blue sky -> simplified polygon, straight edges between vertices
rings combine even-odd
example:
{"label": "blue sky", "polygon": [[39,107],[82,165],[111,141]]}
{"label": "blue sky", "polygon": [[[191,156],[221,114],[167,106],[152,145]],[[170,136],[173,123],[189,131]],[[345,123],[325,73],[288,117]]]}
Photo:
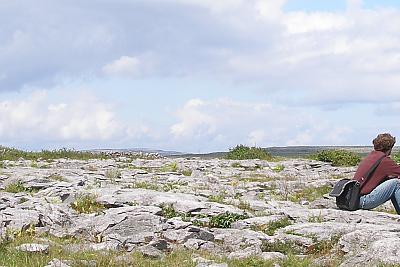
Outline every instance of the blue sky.
{"label": "blue sky", "polygon": [[308,0],[135,0],[60,1],[42,0],[33,2],[17,0],[13,1],[0,1],[0,41],[0,144],[33,150],[66,147],[79,149],[96,148],[144,148],[199,152],[226,150],[240,143],[261,146],[314,145],[368,145],[378,133],[388,131],[397,136],[400,131],[397,121],[400,114],[400,2],[392,0],[379,1],[365,0],[332,1]]}

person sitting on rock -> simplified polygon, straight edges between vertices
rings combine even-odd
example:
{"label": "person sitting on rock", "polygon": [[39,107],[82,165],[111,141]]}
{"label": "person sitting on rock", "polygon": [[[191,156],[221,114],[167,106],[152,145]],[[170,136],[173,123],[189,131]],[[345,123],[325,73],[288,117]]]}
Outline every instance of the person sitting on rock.
{"label": "person sitting on rock", "polygon": [[374,151],[370,152],[366,158],[362,160],[353,178],[361,182],[365,174],[381,157],[385,156],[378,166],[370,179],[366,183],[361,190],[360,205],[360,209],[369,210],[375,208],[389,200],[391,200],[397,213],[400,214],[400,166],[390,158],[391,151],[397,139],[388,133],[380,134],[373,140]]}

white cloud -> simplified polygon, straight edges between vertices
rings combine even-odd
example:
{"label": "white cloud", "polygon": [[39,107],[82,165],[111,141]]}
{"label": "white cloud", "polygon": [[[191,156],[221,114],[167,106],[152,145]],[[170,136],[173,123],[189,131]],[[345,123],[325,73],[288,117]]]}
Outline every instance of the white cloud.
{"label": "white cloud", "polygon": [[0,102],[0,138],[4,140],[20,139],[41,140],[105,140],[111,138],[120,131],[120,125],[116,120],[114,114],[106,104],[100,102],[93,98],[85,98],[85,96],[77,96],[77,100],[66,103],[50,103],[46,91],[34,91],[28,99],[5,101]]}
{"label": "white cloud", "polygon": [[141,63],[139,59],[135,57],[123,56],[118,59],[104,66],[102,69],[105,74],[115,76],[132,77],[137,76],[140,72]]}
{"label": "white cloud", "polygon": [[206,137],[214,133],[216,129],[217,125],[216,124],[217,122],[213,115],[204,113],[202,111],[208,104],[199,99],[192,99],[186,103],[182,109],[178,111],[176,115],[180,118],[181,122],[172,125],[170,131],[175,138],[193,138]]}
{"label": "white cloud", "polygon": [[[61,0],[54,4],[43,4],[39,10],[35,4],[26,4],[22,13],[18,0],[1,7],[0,14],[5,26],[0,29],[3,42],[0,48],[0,90],[17,90],[24,86],[54,82],[57,77],[72,79],[102,70],[102,74],[121,77],[142,77],[151,78],[189,76],[201,79],[253,82],[262,85],[265,91],[280,90],[287,94],[295,91],[303,95],[299,102],[310,101],[317,104],[345,102],[351,97],[353,102],[372,101],[377,90],[385,90],[385,94],[400,100],[398,71],[400,71],[400,34],[398,27],[400,23],[400,8],[386,8],[366,9],[361,0],[348,0],[346,10],[305,12],[301,11],[284,11],[285,0],[177,0],[153,1],[147,0],[110,2],[102,1],[95,5],[84,2],[77,4]],[[379,102],[388,102],[385,97]],[[71,23],[64,22],[72,17]],[[336,94],[340,96],[327,97]]]}
{"label": "white cloud", "polygon": [[221,148],[226,148],[240,143],[260,146],[291,145],[329,144],[334,141],[337,144],[344,144],[346,137],[350,133],[350,129],[345,127],[332,125],[327,119],[317,114],[311,115],[300,108],[292,107],[285,107],[269,103],[257,102],[246,102],[236,101],[229,99],[219,99],[211,101],[207,101],[198,99],[192,99],[187,102],[176,114],[179,121],[171,126],[170,130],[175,139],[176,144],[180,146],[186,146],[196,147],[197,143],[203,150],[211,150]]}
{"label": "white cloud", "polygon": [[282,9],[287,0],[260,0],[255,2],[255,8],[258,12],[261,17],[268,20],[277,20],[281,18],[283,14]]}

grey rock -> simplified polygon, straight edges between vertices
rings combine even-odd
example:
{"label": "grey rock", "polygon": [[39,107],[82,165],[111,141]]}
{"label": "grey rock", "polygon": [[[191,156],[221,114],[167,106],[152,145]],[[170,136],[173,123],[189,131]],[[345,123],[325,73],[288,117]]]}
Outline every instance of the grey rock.
{"label": "grey rock", "polygon": [[243,259],[248,258],[253,256],[257,256],[261,254],[262,252],[260,246],[254,245],[256,246],[251,246],[244,249],[232,252],[228,255],[228,258],[231,259]]}
{"label": "grey rock", "polygon": [[150,242],[149,245],[150,245],[161,251],[167,251],[168,249],[168,242],[166,240],[160,239],[159,240],[155,240]]}
{"label": "grey rock", "polygon": [[55,258],[55,259],[52,260],[48,263],[49,264],[43,267],[71,267],[71,265],[68,265],[70,264],[66,262],[68,261],[63,261]]}
{"label": "grey rock", "polygon": [[269,260],[273,261],[282,260],[286,260],[288,257],[285,255],[279,252],[263,252],[260,257],[264,260]]}
{"label": "grey rock", "polygon": [[162,252],[153,246],[149,245],[145,245],[145,246],[140,247],[136,250],[139,252],[145,257],[156,259],[159,259],[163,257],[164,255]]}
{"label": "grey rock", "polygon": [[196,257],[192,259],[194,263],[198,264],[195,266],[198,267],[228,267],[228,264],[224,263],[216,263],[213,261],[205,259],[201,257]]}
{"label": "grey rock", "polygon": [[19,246],[18,245],[15,249],[22,252],[37,253],[42,253],[47,254],[49,251],[49,245],[40,244],[32,243],[26,243],[28,244],[23,244]]}

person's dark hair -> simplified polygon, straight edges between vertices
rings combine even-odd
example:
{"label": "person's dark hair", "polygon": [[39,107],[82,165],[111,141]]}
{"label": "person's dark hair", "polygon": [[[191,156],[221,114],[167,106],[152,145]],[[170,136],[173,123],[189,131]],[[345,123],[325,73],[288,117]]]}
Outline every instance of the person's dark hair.
{"label": "person's dark hair", "polygon": [[390,134],[388,133],[382,133],[384,134],[380,134],[373,140],[374,150],[384,152],[386,152],[392,149],[397,139]]}

